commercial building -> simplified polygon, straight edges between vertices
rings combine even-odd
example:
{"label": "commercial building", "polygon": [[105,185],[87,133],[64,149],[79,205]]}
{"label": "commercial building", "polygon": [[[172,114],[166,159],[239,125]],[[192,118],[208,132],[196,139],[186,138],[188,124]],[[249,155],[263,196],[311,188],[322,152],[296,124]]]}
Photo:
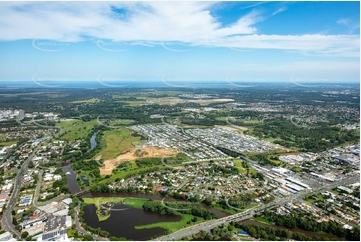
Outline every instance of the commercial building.
{"label": "commercial building", "polygon": [[288,177],[284,180],[291,182],[307,189],[309,189],[309,185],[303,183],[298,180],[295,179],[291,177]]}

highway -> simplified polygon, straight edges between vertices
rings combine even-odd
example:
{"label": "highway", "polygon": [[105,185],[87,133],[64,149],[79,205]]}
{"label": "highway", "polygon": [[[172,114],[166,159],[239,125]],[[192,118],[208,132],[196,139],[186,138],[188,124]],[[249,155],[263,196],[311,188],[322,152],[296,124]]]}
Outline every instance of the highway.
{"label": "highway", "polygon": [[163,236],[155,240],[165,241],[172,240],[178,240],[186,236],[190,235],[195,234],[201,231],[207,231],[224,223],[228,223],[232,221],[236,222],[248,219],[252,217],[256,213],[261,211],[265,209],[276,205],[279,206],[310,195],[319,193],[336,187],[342,185],[353,184],[351,183],[359,182],[359,177],[350,177],[352,178],[347,178],[340,181],[329,184],[320,188],[316,190],[307,191],[305,190],[297,194],[292,195],[288,197],[284,198],[277,199],[270,203],[262,205],[262,206],[249,209],[243,212],[228,216],[220,219],[207,221],[200,224],[185,228],[169,235]]}

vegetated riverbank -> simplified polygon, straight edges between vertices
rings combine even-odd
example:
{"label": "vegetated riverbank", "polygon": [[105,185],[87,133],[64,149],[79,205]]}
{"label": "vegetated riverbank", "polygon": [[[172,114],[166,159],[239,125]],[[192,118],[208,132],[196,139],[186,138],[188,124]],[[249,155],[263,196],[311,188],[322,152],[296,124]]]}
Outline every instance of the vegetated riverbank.
{"label": "vegetated riverbank", "polygon": [[114,204],[120,203],[124,201],[124,198],[118,197],[110,197],[104,198],[101,197],[97,198],[83,198],[85,204],[94,204],[96,207],[97,208],[96,213],[98,217],[98,220],[101,221],[105,220],[110,217],[110,212]]}
{"label": "vegetated riverbank", "polygon": [[247,231],[250,236],[258,239],[274,241],[272,240],[277,240],[277,238],[281,238],[283,240],[291,240],[289,239],[296,240],[333,240],[340,241],[345,239],[340,238],[331,234],[313,232],[295,228],[291,229],[281,226],[271,225],[264,222],[260,222],[252,219],[249,219],[239,222],[240,228],[243,230]]}

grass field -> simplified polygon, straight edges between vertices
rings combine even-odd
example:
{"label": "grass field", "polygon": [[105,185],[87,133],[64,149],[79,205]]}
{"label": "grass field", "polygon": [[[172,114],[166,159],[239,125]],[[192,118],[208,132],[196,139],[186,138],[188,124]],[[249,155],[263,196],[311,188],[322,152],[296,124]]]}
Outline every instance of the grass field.
{"label": "grass field", "polygon": [[128,119],[119,119],[117,120],[111,121],[109,122],[111,126],[124,125],[128,125],[134,122],[134,120]]}
{"label": "grass field", "polygon": [[92,132],[92,128],[99,123],[95,120],[89,121],[90,122],[85,122],[81,120],[72,120],[70,121],[63,121],[59,123],[55,123],[57,127],[61,127],[62,129],[61,139],[73,141],[74,140],[87,138],[90,132],[91,133]]}
{"label": "grass field", "polygon": [[96,211],[99,221],[102,221],[108,219],[110,216],[110,211],[108,215],[104,215],[100,213],[101,210],[100,205],[110,202],[114,202],[116,203],[123,202],[124,200],[124,198],[120,197],[100,197],[96,198],[83,198],[85,203],[88,204],[94,204],[98,210]]}
{"label": "grass field", "polygon": [[[139,100],[139,101],[123,101],[125,102],[127,103],[126,107],[127,106],[133,107],[142,106],[144,101]],[[120,102],[124,102],[122,101],[120,101]]]}
{"label": "grass field", "polygon": [[339,195],[339,193],[336,189],[332,189],[334,190],[331,190],[331,192],[337,195]]}
{"label": "grass field", "polygon": [[[261,124],[264,122],[257,120],[245,120],[238,118],[235,119],[240,122],[241,122],[245,125],[254,125]],[[223,121],[227,121],[227,117],[217,117],[216,120]],[[232,122],[232,118],[230,117],[229,116],[228,120],[231,124]]]}
{"label": "grass field", "polygon": [[326,199],[325,198],[322,194],[317,194],[316,197],[320,200],[322,201]]}
{"label": "grass field", "polygon": [[14,141],[0,142],[0,147],[6,146],[10,146],[17,143],[19,141],[16,140],[12,140]]}
{"label": "grass field", "polygon": [[79,103],[93,103],[98,102],[101,100],[97,98],[91,98],[93,99],[83,100],[79,100],[71,102],[72,103],[76,103],[74,104]]}
{"label": "grass field", "polygon": [[278,140],[280,141],[280,139],[276,138],[266,138],[263,140],[269,141],[267,142],[272,142],[272,143]]}
{"label": "grass field", "polygon": [[240,212],[242,211],[237,210],[237,211],[231,208],[229,208],[225,209],[220,206],[221,205],[215,204],[213,205],[212,206],[218,210],[226,212],[231,214],[235,214]]}
{"label": "grass field", "polygon": [[297,172],[301,172],[302,170],[302,168],[298,167],[294,167],[292,170],[292,171]]}
{"label": "grass field", "polygon": [[275,160],[270,158],[271,155],[269,155],[268,158],[269,161],[273,163],[277,166],[281,164],[281,161],[279,160]]}
{"label": "grass field", "polygon": [[243,123],[247,125],[253,125],[262,124],[263,122],[264,121],[254,120],[242,120]]}
{"label": "grass field", "polygon": [[[180,213],[176,215],[179,215],[183,218],[179,221],[175,222],[161,222],[150,224],[138,226],[135,226],[136,229],[141,229],[160,228],[158,227],[162,228],[167,229],[168,233],[171,233],[186,227],[190,225],[186,223],[195,217],[192,215],[186,214],[182,214]],[[196,224],[201,222],[204,221],[203,218],[199,218],[199,216]]]}
{"label": "grass field", "polygon": [[234,164],[238,169],[240,174],[244,174],[246,173],[246,169],[242,167],[242,159],[234,159]]}
{"label": "grass field", "polygon": [[123,150],[129,148],[133,147],[132,143],[140,141],[140,137],[135,137],[130,135],[130,131],[120,128],[121,129],[116,129],[108,131],[105,131],[101,141],[100,142],[100,146],[102,147],[101,151],[95,156],[97,157],[101,155],[101,158],[105,160],[111,159],[115,158],[122,153]]}
{"label": "grass field", "polygon": [[307,198],[306,200],[305,198],[305,201],[310,203],[314,203],[316,200],[311,198]]}
{"label": "grass field", "polygon": [[136,198],[128,197],[124,199],[125,206],[126,205],[134,208],[141,209],[142,209],[143,204],[150,199],[142,198]]}

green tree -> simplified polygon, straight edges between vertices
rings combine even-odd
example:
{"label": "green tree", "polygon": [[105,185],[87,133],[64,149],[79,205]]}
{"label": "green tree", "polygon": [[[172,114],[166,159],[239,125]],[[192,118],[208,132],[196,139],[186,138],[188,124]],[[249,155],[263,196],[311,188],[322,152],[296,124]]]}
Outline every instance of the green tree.
{"label": "green tree", "polygon": [[84,235],[84,240],[87,241],[93,241],[93,237],[91,235],[87,234],[88,235]]}
{"label": "green tree", "polygon": [[28,237],[29,233],[26,231],[22,233],[21,236],[23,239],[27,237]]}

